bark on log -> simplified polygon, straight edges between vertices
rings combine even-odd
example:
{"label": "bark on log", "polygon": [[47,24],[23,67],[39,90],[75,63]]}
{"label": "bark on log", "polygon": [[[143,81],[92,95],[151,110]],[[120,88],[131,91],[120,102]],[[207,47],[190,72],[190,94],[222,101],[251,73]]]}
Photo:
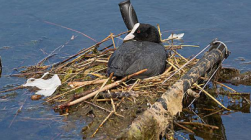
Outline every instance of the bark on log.
{"label": "bark on log", "polygon": [[184,93],[202,76],[205,75],[208,70],[217,64],[219,64],[222,60],[228,56],[228,52],[225,44],[219,41],[213,41],[209,50],[200,60],[197,64],[193,67],[179,80],[165,92],[157,102],[155,102],[153,106],[149,108],[145,111],[133,121],[131,125],[118,136],[118,139],[159,139],[160,134],[165,134],[166,130],[172,125],[174,116],[178,114],[178,113],[182,111],[182,102]]}

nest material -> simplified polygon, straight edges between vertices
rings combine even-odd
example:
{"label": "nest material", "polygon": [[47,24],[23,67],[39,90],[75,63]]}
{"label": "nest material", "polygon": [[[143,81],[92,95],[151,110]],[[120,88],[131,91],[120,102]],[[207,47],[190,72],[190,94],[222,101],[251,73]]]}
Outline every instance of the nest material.
{"label": "nest material", "polygon": [[[172,39],[169,43],[167,39],[162,43],[167,43],[165,47],[167,51],[170,51],[170,55],[167,60],[167,66],[165,72],[160,75],[140,80],[133,79],[133,75],[126,77],[119,81],[106,75],[107,63],[111,55],[116,49],[114,42],[114,38],[126,33],[125,32],[115,36],[112,34],[100,42],[86,49],[81,50],[71,57],[53,65],[47,65],[43,66],[43,63],[49,58],[46,58],[38,63],[38,65],[29,67],[18,76],[34,77],[38,77],[43,73],[48,72],[58,74],[62,82],[62,84],[56,92],[52,96],[47,98],[46,101],[58,104],[57,108],[64,109],[63,113],[73,112],[76,109],[68,110],[68,107],[74,105],[71,103],[91,94],[95,95],[87,98],[84,100],[90,99],[97,102],[93,103],[82,100],[80,106],[93,105],[104,108],[100,110],[94,110],[94,114],[102,114],[105,109],[112,104],[102,104],[103,101],[108,101],[110,102],[114,100],[116,107],[112,108],[119,108],[122,114],[113,113],[118,116],[127,116],[127,119],[122,124],[118,124],[118,127],[123,127],[121,130],[125,128],[135,117],[135,115],[145,110],[158,99],[164,91],[184,74],[187,68],[188,69],[198,61],[196,60],[192,61],[187,67],[169,80],[169,82],[162,84],[164,80],[182,65],[186,63],[186,59],[179,54],[176,50],[182,48],[182,45],[175,45]],[[106,47],[99,49],[101,44],[108,41],[109,39],[112,44]],[[94,124],[89,130],[92,132],[98,126]],[[120,101],[120,100],[116,102],[117,99],[123,99]],[[118,102],[121,103],[120,108]],[[130,100],[126,102],[123,100]]]}
{"label": "nest material", "polygon": [[[37,77],[41,74],[46,72],[55,73],[59,75],[62,82],[62,85],[58,91],[51,97],[47,98],[47,101],[60,102],[64,101],[68,102],[80,97],[88,94],[88,91],[94,91],[102,88],[112,83],[116,82],[114,78],[110,77],[110,78],[106,76],[107,63],[111,55],[116,49],[114,41],[114,37],[119,37],[128,32],[124,32],[117,35],[112,34],[107,37],[103,40],[88,48],[80,50],[79,52],[64,60],[58,63],[51,65],[47,65],[43,66],[43,63],[52,56],[49,56],[40,62],[35,66],[28,67],[22,74],[19,74],[19,76],[33,77]],[[126,79],[125,81],[122,81],[110,89],[105,90],[113,93],[117,93],[133,91],[139,91],[142,93],[160,93],[164,92],[167,87],[181,76],[176,76],[171,79],[167,84],[161,84],[168,75],[185,63],[184,58],[174,50],[182,48],[182,45],[174,45],[174,41],[169,42],[166,38],[163,43],[167,42],[166,50],[173,50],[170,56],[167,60],[167,66],[166,71],[162,74],[158,76],[152,77],[135,82],[130,79]],[[101,49],[100,45],[105,42],[108,42],[109,39],[112,44],[105,47]],[[197,62],[196,60],[189,64],[187,68]],[[183,70],[180,75],[185,71]]]}
{"label": "nest material", "polygon": [[[115,136],[118,131],[125,129],[132,121],[136,115],[144,111],[154,103],[168,87],[178,80],[181,76],[195,64],[198,60],[196,59],[189,64],[176,75],[169,79],[169,81],[162,84],[164,80],[168,77],[187,61],[187,59],[180,55],[176,50],[188,45],[174,45],[174,40],[170,40],[170,42],[166,39],[164,40],[167,45],[165,45],[166,50],[170,51],[165,72],[163,74],[141,80],[134,80],[132,79],[135,74],[131,75],[120,80],[115,79],[106,75],[107,63],[111,55],[116,49],[114,38],[122,35],[128,32],[125,32],[114,36],[113,33],[100,42],[86,49],[81,50],[74,55],[56,64],[43,66],[43,64],[47,58],[41,61],[38,65],[29,67],[17,76],[36,77],[46,72],[55,73],[59,75],[63,85],[50,97],[45,100],[48,102],[52,102],[58,104],[57,108],[64,109],[63,113],[67,114],[76,111],[76,108],[70,108],[73,110],[69,110],[68,107],[75,104],[73,102],[82,98],[86,97],[77,107],[89,108],[98,120],[105,120],[101,123],[100,121],[96,122],[90,122],[88,126],[83,128],[84,133],[89,136],[91,132],[98,128],[92,136],[96,134],[97,130],[102,126],[105,128],[101,130],[107,136]],[[120,118],[115,120],[116,123],[112,123],[109,125],[103,126],[104,122],[108,120],[108,118],[112,116],[113,113]],[[100,45],[110,40],[112,44],[100,49]],[[111,113],[104,119],[104,111]],[[111,108],[112,104],[112,111],[105,109],[107,108]],[[120,117],[127,117],[121,121]],[[91,102],[84,101],[88,99],[93,101]],[[113,128],[119,128],[115,130],[110,130]],[[103,104],[104,101],[110,104]],[[95,108],[90,109],[89,105]],[[86,112],[87,116],[90,112]],[[91,93],[94,96],[90,96]]]}

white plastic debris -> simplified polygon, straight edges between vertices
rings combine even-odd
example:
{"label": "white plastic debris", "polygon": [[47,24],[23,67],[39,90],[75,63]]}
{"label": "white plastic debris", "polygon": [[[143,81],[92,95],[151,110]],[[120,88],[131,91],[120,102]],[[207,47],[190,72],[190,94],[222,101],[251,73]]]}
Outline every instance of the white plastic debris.
{"label": "white plastic debris", "polygon": [[177,40],[181,40],[183,38],[184,34],[185,33],[181,33],[179,34],[171,34],[168,38],[168,40],[173,40],[171,39]]}
{"label": "white plastic debris", "polygon": [[36,87],[40,89],[41,90],[38,90],[35,94],[47,96],[51,96],[55,91],[57,88],[57,87],[61,85],[61,82],[57,74],[54,74],[52,78],[48,79],[41,79],[48,74],[50,73],[46,72],[41,78],[37,79],[33,78],[29,78],[26,83],[22,86],[28,87],[28,86],[32,87]]}

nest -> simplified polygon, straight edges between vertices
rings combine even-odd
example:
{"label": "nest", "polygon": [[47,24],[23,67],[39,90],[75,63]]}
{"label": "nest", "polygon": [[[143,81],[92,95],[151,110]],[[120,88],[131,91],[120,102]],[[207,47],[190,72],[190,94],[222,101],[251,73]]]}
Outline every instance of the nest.
{"label": "nest", "polygon": [[[61,80],[62,84],[53,95],[45,99],[45,101],[54,105],[55,105],[55,109],[59,110],[61,114],[67,115],[70,113],[74,114],[81,112],[82,116],[94,118],[83,128],[83,133],[87,136],[94,136],[102,126],[104,127],[99,135],[111,138],[112,137],[116,138],[116,135],[128,126],[137,115],[145,110],[155,102],[167,88],[175,82],[198,61],[198,59],[194,59],[181,70],[180,67],[187,63],[188,59],[179,54],[176,50],[185,46],[198,47],[193,45],[180,45],[181,43],[174,38],[161,39],[169,56],[166,61],[167,65],[166,70],[160,75],[144,79],[133,79],[134,76],[146,71],[145,69],[118,80],[112,75],[107,75],[107,64],[110,56],[115,51],[117,47],[114,40],[129,32],[124,32],[117,35],[111,34],[100,42],[97,43],[88,48],[83,49],[66,59],[53,65],[42,65],[53,55],[50,55],[42,60],[37,65],[29,67],[16,76],[37,77],[46,72],[50,72],[52,74],[58,74]],[[104,126],[102,125],[112,116],[115,116],[111,122]],[[101,49],[100,45],[105,42],[109,42],[111,44]],[[160,27],[158,25],[159,32],[161,36]],[[108,117],[103,113],[107,111]],[[173,75],[173,73],[179,71],[177,74]],[[168,78],[168,82],[164,82]],[[124,121],[120,121],[122,117]],[[100,120],[104,120],[101,123]]]}
{"label": "nest", "polygon": [[[107,65],[110,55],[116,50],[117,46],[115,46],[114,40],[120,38],[121,35],[129,33],[127,31],[116,35],[111,34],[100,42],[93,45],[88,48],[85,48],[68,58],[62,61],[52,65],[44,65],[46,61],[53,57],[52,55],[47,56],[36,65],[28,67],[21,73],[15,76],[36,77],[40,77],[43,73],[48,72],[51,74],[58,74],[61,80],[62,84],[53,95],[45,99],[46,102],[54,104],[56,109],[60,109],[61,114],[67,114],[75,111],[80,107],[89,108],[89,106],[96,108],[96,114],[102,114],[103,111],[112,112],[104,108],[107,108],[112,104],[114,109],[127,110],[127,111],[121,114],[115,112],[116,116],[122,117],[127,116],[127,120],[128,124],[123,124],[123,126],[127,126],[137,114],[143,111],[158,99],[165,90],[177,80],[193,65],[198,61],[196,59],[193,61],[185,68],[176,75],[172,77],[167,83],[163,81],[187,61],[187,59],[180,55],[176,50],[185,46],[198,47],[191,45],[181,45],[180,40],[177,41],[175,37],[162,40],[166,50],[169,52],[169,56],[166,62],[167,66],[165,72],[162,74],[157,76],[144,79],[133,79],[133,77],[145,71],[143,70],[118,80],[111,75],[107,76]],[[105,42],[111,45],[101,48],[101,44]],[[160,35],[161,35],[160,29],[158,27]],[[88,114],[88,111],[83,111],[87,114]],[[94,124],[93,128],[97,128]],[[103,104],[107,102],[110,104]],[[127,99],[130,102],[126,102]]]}
{"label": "nest", "polygon": [[[44,62],[48,60],[51,56],[50,55],[42,60],[37,65],[29,67],[17,76],[36,77],[41,76],[42,73],[49,72],[52,74],[58,74],[61,80],[62,84],[57,92],[50,97],[45,100],[48,102],[60,102],[58,103],[66,102],[59,107],[67,106],[71,106],[73,104],[66,105],[71,102],[84,96],[92,94],[94,96],[87,97],[85,100],[95,96],[95,102],[100,95],[103,98],[121,98],[124,96],[138,96],[138,94],[152,94],[163,93],[167,87],[178,79],[187,68],[189,69],[197,60],[192,61],[187,67],[180,72],[178,76],[174,76],[169,82],[163,83],[164,80],[175,70],[176,70],[188,60],[181,55],[175,50],[182,49],[183,46],[194,46],[192,45],[174,45],[176,37],[162,40],[166,49],[170,55],[167,60],[167,65],[166,69],[164,73],[158,76],[147,78],[142,80],[138,79],[133,79],[133,76],[137,75],[145,71],[144,70],[134,74],[127,76],[120,80],[117,80],[113,77],[106,74],[107,69],[107,65],[110,55],[117,49],[114,42],[115,38],[120,38],[121,35],[128,33],[129,32],[124,32],[117,35],[111,34],[100,42],[97,43],[88,48],[80,50],[79,52],[64,60],[55,64],[51,65],[43,65]],[[101,44],[105,42],[111,42],[111,44],[106,47],[99,49]],[[160,35],[161,33],[158,27]]]}

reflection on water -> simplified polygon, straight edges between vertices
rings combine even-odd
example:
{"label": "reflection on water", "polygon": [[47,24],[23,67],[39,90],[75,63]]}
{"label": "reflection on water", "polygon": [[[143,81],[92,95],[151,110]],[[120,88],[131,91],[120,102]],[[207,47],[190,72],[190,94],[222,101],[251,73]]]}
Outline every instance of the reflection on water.
{"label": "reflection on water", "polygon": [[[221,89],[221,91],[217,93],[219,98],[223,103],[227,103],[228,104],[223,104],[229,109],[231,109],[231,111],[225,111],[219,108],[217,103],[212,100],[213,99],[208,98],[204,95],[203,95],[198,99],[196,101],[190,108],[191,109],[186,108],[191,101],[191,99],[187,97],[184,101],[184,106],[185,104],[183,111],[179,117],[178,120],[180,122],[188,122],[189,125],[185,125],[181,123],[183,125],[190,129],[190,130],[194,132],[194,134],[189,133],[187,137],[185,132],[184,137],[185,135],[185,137],[193,140],[198,138],[209,139],[215,139],[226,140],[227,138],[226,129],[223,122],[222,118],[224,118],[224,116],[230,116],[238,112],[245,113],[250,113],[250,105],[245,99],[246,97],[250,98],[250,95],[246,96],[244,93],[244,96],[239,94],[232,94],[229,92],[225,90]],[[214,92],[218,90],[209,89],[210,93],[212,93],[217,94]],[[204,124],[205,124],[205,126],[199,125],[201,124],[195,124],[198,122]],[[181,128],[177,126],[176,125],[176,129],[178,130]],[[179,131],[176,133],[180,133],[183,131]],[[219,128],[215,128],[216,125]],[[231,123],[233,122],[228,122]],[[245,139],[248,137],[244,138]]]}
{"label": "reflection on water", "polygon": [[[23,2],[15,0],[1,0],[0,11],[0,20],[0,55],[2,58],[3,72],[0,81],[0,88],[3,89],[20,85],[26,81],[22,78],[10,77],[7,75],[18,73],[21,67],[36,64],[58,47],[64,45],[61,50],[57,52],[55,56],[47,62],[52,64],[61,60],[65,57],[73,54],[82,48],[90,46],[95,42],[80,34],[64,28],[43,22],[41,21],[47,21],[71,28],[82,32],[98,41],[102,40],[106,36],[112,32],[117,34],[126,30],[125,26],[119,12],[117,0],[111,0],[108,2],[104,2],[96,0],[86,0],[70,2],[65,0],[61,1],[56,1],[40,0]],[[154,1],[147,0],[143,1],[137,1],[131,0],[137,13],[140,22],[155,24],[159,23],[162,31],[166,31],[162,35],[167,37],[171,33],[185,33],[184,41],[188,44],[201,45],[199,46],[204,47],[216,37],[225,42],[232,53],[228,59],[224,62],[224,65],[238,68],[244,71],[251,70],[250,64],[251,58],[249,49],[251,29],[250,23],[251,1],[247,0],[237,1],[232,0],[224,1],[210,0],[212,1],[202,1],[198,0],[192,1],[171,0],[163,1],[158,0]],[[60,116],[52,111],[52,106],[44,105],[42,100],[38,101],[30,101],[30,93],[25,90],[16,90],[18,91],[2,94],[0,97],[0,139],[77,139],[81,138],[80,131],[85,124],[85,119],[80,117],[76,118],[69,116],[68,117]],[[219,116],[206,120],[209,122],[216,122],[222,131],[225,131],[227,139],[247,139],[251,136],[249,132],[251,123],[250,114],[233,113],[229,115]],[[186,56],[191,56],[202,49],[185,48],[179,52]],[[250,92],[251,87],[245,86],[232,87],[240,92]],[[73,35],[78,37],[66,44],[71,38]],[[239,61],[238,57],[244,57],[243,61]],[[241,124],[241,127],[232,127],[237,124]],[[205,137],[198,134],[199,137]]]}

